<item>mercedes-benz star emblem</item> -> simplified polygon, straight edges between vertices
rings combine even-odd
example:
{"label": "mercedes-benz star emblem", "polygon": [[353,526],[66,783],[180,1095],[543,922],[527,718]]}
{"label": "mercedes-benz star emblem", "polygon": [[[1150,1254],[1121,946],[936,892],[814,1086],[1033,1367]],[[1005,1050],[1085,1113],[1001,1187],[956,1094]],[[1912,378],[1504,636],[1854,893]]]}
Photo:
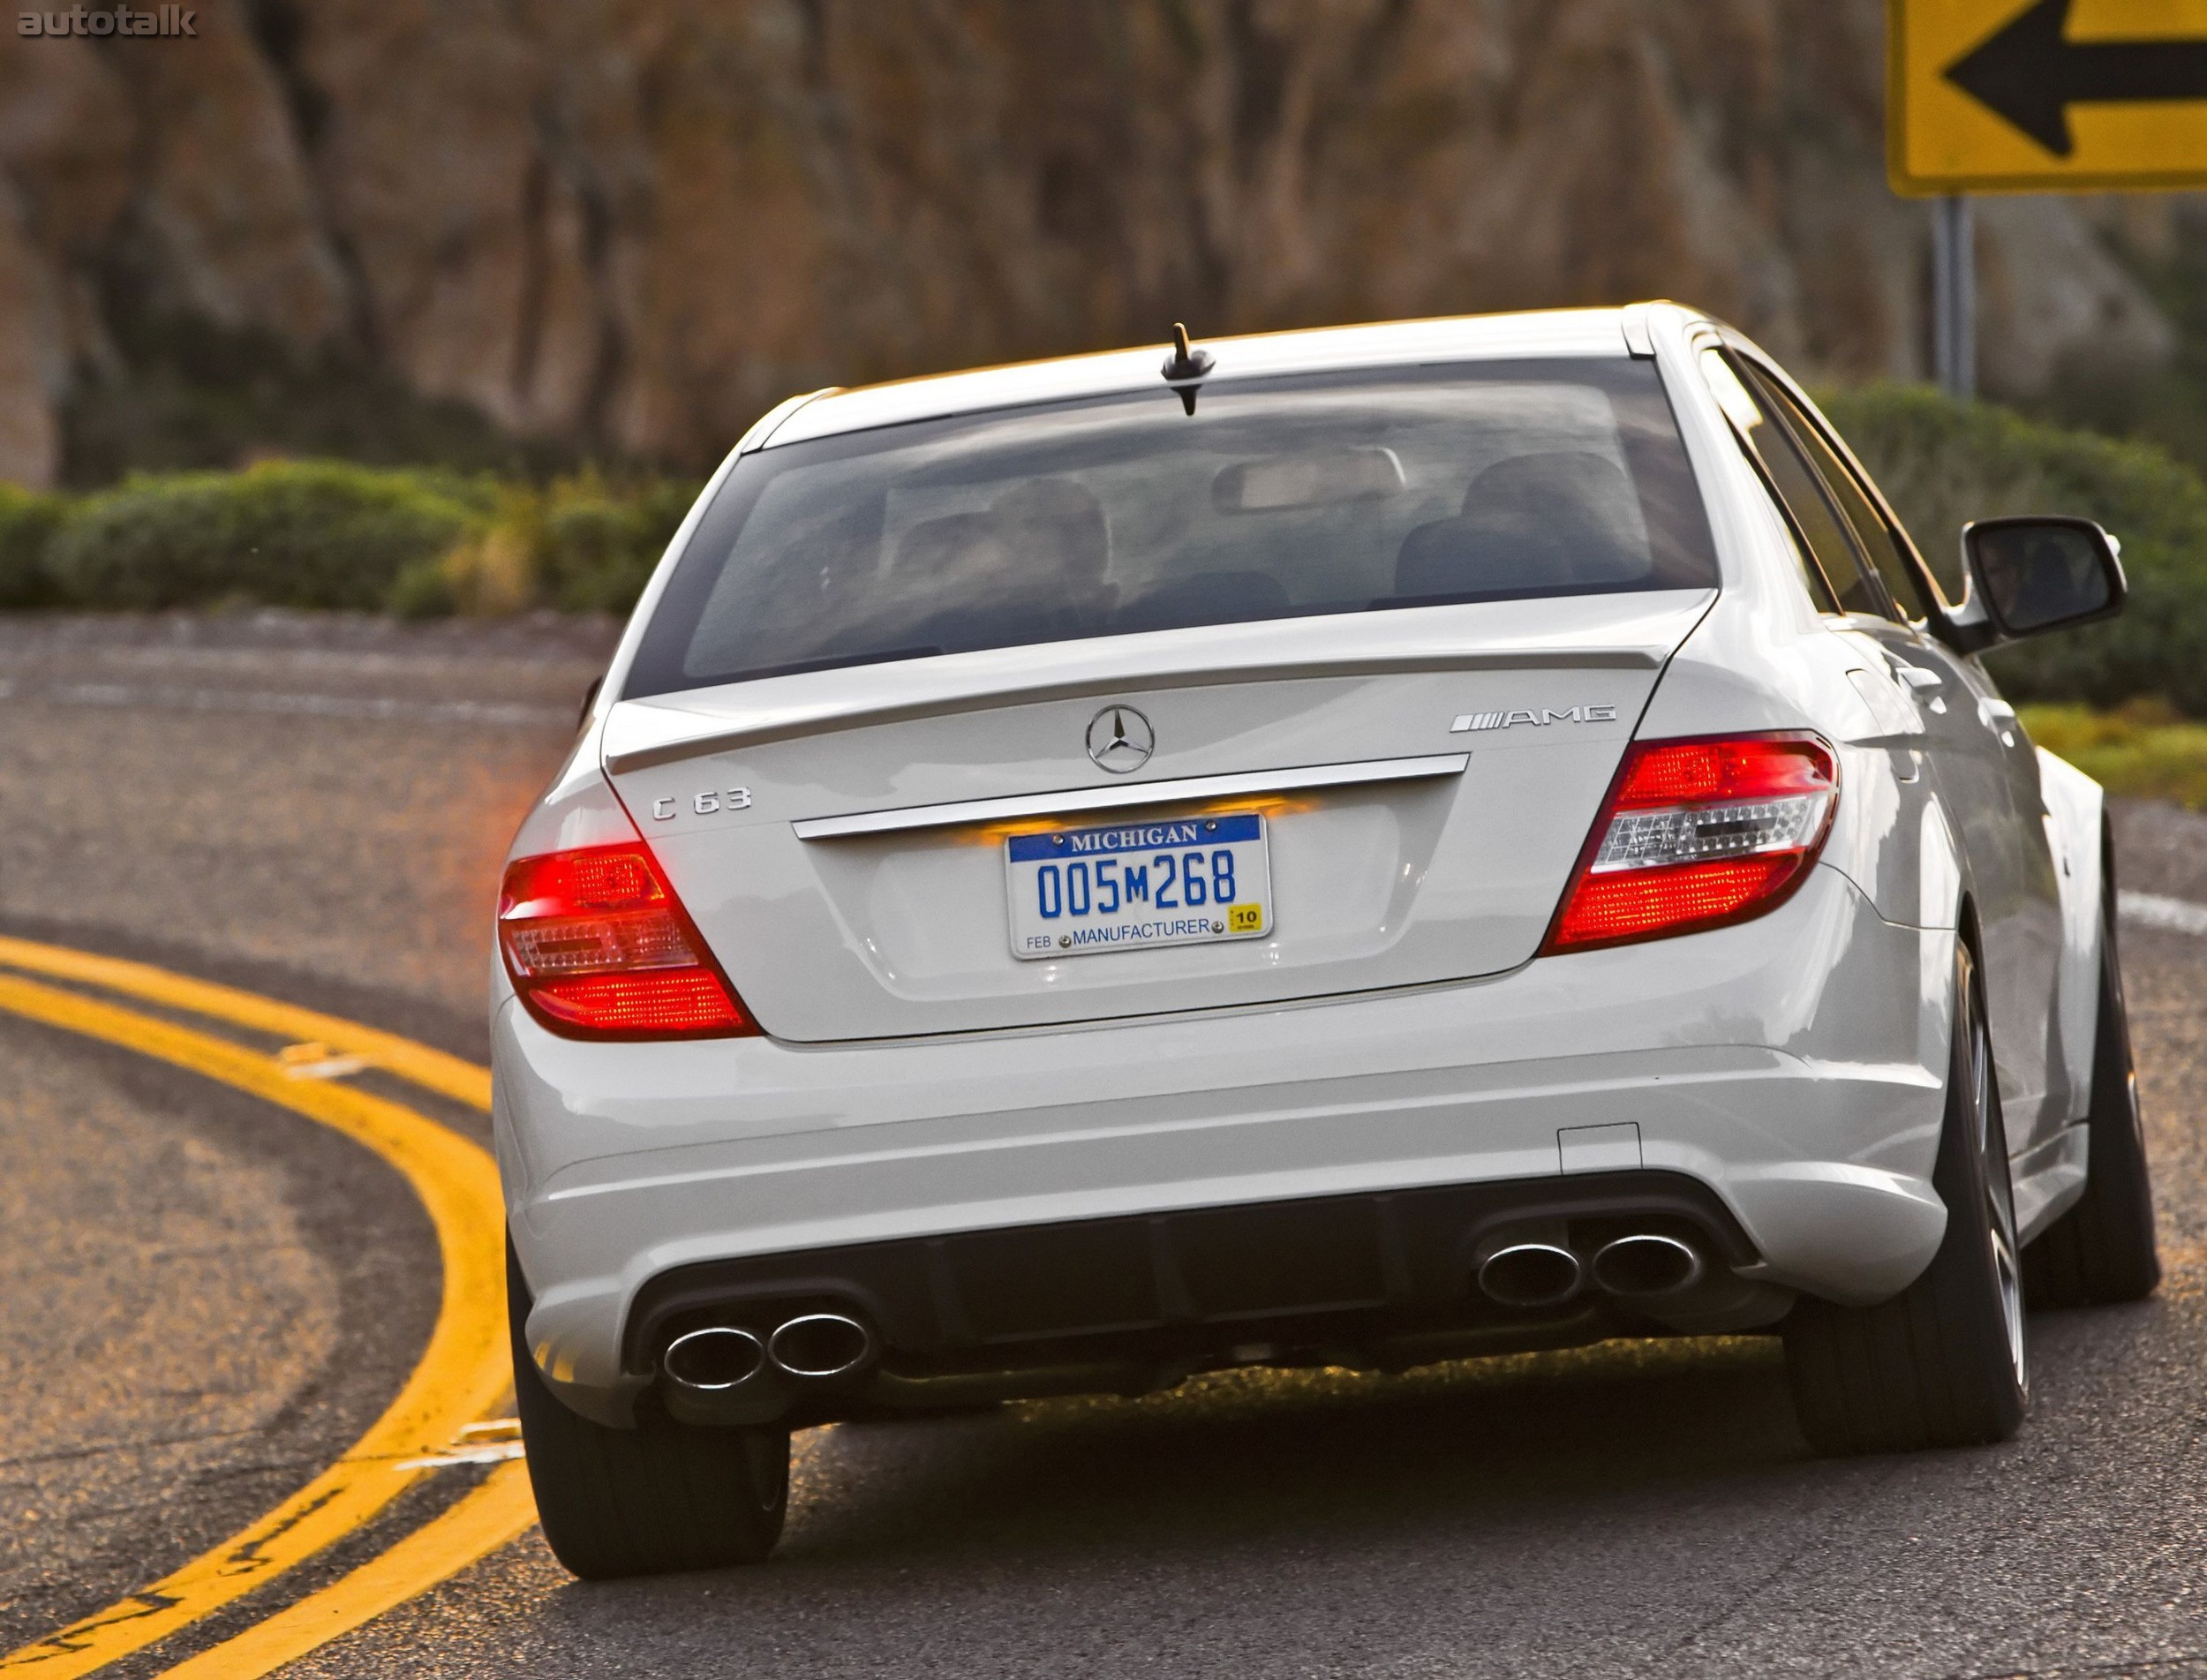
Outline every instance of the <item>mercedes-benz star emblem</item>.
{"label": "mercedes-benz star emblem", "polygon": [[1141,768],[1154,753],[1155,735],[1148,719],[1136,709],[1115,704],[1100,710],[1088,727],[1086,740],[1088,756],[1098,767],[1111,773],[1126,775]]}

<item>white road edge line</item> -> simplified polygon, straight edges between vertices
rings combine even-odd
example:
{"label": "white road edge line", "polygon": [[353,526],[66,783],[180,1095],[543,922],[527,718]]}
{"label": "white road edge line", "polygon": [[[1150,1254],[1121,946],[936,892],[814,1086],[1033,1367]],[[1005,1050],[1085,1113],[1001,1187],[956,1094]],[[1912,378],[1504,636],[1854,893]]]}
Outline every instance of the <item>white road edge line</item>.
{"label": "white road edge line", "polygon": [[2120,919],[2140,924],[2207,938],[2207,905],[2166,896],[2124,890],[2118,893],[2118,910]]}

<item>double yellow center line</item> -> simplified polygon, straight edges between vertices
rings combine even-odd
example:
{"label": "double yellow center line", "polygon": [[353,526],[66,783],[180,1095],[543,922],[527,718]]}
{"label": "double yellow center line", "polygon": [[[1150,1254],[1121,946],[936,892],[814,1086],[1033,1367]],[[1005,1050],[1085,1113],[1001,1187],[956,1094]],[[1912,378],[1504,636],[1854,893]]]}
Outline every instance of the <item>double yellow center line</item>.
{"label": "double yellow center line", "polygon": [[[301,1068],[274,1054],[70,987],[88,987],[293,1042],[308,1041],[483,1111],[491,1106],[488,1070],[412,1041],[244,991],[64,947],[0,937],[0,1010],[125,1048],[227,1084],[328,1126],[366,1146],[404,1176],[433,1220],[443,1271],[441,1310],[421,1359],[388,1408],[334,1465],[238,1533],[120,1602],[0,1658],[0,1672],[62,1680],[92,1672],[186,1629],[364,1526],[429,1473],[426,1464],[505,1399],[511,1385],[503,1280],[503,1207],[495,1167],[486,1150],[423,1113],[328,1078],[300,1078]],[[192,1680],[252,1680],[403,1601],[525,1531],[536,1518],[524,1465],[508,1462],[451,1508],[353,1571],[164,1672]]]}

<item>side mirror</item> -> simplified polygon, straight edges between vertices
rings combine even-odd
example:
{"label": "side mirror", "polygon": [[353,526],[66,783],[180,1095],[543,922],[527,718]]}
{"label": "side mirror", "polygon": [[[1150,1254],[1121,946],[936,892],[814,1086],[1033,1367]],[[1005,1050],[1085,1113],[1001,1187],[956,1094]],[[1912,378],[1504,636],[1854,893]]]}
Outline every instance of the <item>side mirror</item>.
{"label": "side mirror", "polygon": [[2014,639],[2112,617],[2122,609],[2128,588],[2113,539],[2090,520],[2063,516],[2022,516],[1975,521],[1964,526],[1961,541],[1973,590],[2000,639]]}

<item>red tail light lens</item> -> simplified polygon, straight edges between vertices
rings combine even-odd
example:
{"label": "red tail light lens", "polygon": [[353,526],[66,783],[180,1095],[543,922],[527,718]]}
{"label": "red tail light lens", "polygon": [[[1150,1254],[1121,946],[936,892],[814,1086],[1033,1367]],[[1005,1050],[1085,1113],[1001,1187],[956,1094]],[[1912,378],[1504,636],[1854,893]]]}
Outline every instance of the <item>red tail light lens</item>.
{"label": "red tail light lens", "polygon": [[1543,950],[1554,953],[1697,931],[1751,919],[1781,905],[1806,876],[1827,835],[1837,792],[1837,764],[1829,746],[1812,735],[1774,735],[1711,740],[1639,742],[1631,746]]}
{"label": "red tail light lens", "polygon": [[561,1036],[582,1038],[656,1039],[749,1035],[758,1030],[712,960],[646,847],[639,841],[516,859],[506,870],[497,919],[501,952],[521,1001],[541,1024]]}

